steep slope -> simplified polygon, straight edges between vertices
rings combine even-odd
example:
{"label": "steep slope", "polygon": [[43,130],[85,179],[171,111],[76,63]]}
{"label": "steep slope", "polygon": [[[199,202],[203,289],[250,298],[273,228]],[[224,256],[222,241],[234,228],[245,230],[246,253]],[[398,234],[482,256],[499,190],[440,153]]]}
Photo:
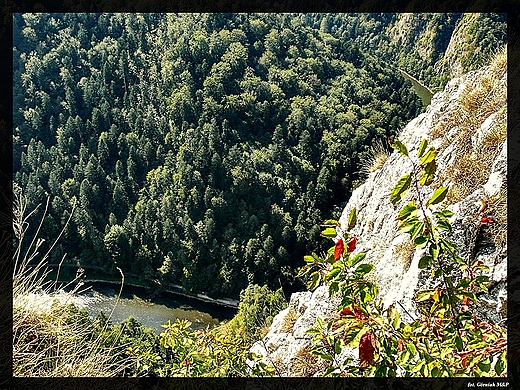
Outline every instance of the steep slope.
{"label": "steep slope", "polygon": [[[506,280],[507,272],[506,233],[507,219],[505,194],[507,165],[506,160],[507,107],[506,94],[506,61],[504,53],[498,55],[491,65],[449,81],[443,92],[435,94],[425,112],[410,122],[400,133],[399,138],[412,154],[416,153],[421,140],[425,138],[438,149],[438,174],[431,191],[443,185],[450,185],[450,191],[444,203],[455,215],[450,219],[454,230],[452,237],[459,247],[461,257],[467,260],[480,260],[489,267],[489,294],[481,296],[481,306],[476,312],[482,317],[499,323],[506,316]],[[423,253],[412,246],[408,234],[398,232],[396,218],[398,210],[393,208],[388,196],[398,180],[411,168],[403,157],[395,151],[381,168],[373,172],[363,184],[354,191],[343,212],[340,223],[344,228],[352,208],[358,209],[358,221],[353,231],[359,238],[356,252],[367,252],[367,260],[375,266],[369,276],[377,285],[385,307],[394,304],[405,321],[418,316],[415,298],[418,290],[434,286],[429,271],[419,269],[418,263]],[[266,362],[275,365],[281,374],[290,376],[319,374],[326,366],[325,362],[310,354],[312,335],[306,333],[319,317],[326,321],[334,315],[338,301],[337,297],[328,297],[328,286],[320,286],[313,292],[299,292],[292,295],[289,306],[275,317],[269,333],[252,347],[252,351],[262,356]],[[494,222],[488,225],[482,223],[482,217],[492,218]],[[356,357],[357,350],[344,351]]]}

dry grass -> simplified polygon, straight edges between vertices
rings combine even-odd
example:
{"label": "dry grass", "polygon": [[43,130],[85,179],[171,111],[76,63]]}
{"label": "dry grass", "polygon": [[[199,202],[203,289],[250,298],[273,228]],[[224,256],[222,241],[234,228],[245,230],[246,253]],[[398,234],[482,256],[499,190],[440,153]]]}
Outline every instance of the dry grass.
{"label": "dry grass", "polygon": [[267,335],[270,329],[270,327],[268,325],[264,324],[261,326],[260,327],[258,331],[259,335],[259,337],[262,339]]}
{"label": "dry grass", "polygon": [[498,83],[503,77],[507,70],[507,53],[505,47],[495,53],[490,63],[487,73],[482,79],[478,85],[467,85],[465,90],[456,105],[452,110],[452,114],[444,116],[443,118],[432,131],[431,135],[434,139],[445,135],[451,129],[455,127],[459,128],[454,140],[446,140],[450,145],[454,141],[458,144],[468,139],[467,134],[472,135],[489,115],[499,110],[506,103],[507,95],[506,88],[500,88]]}
{"label": "dry grass", "polygon": [[415,251],[415,246],[413,242],[408,238],[406,241],[400,244],[396,245],[394,252],[394,256],[402,262],[406,271],[409,267],[413,258]]}
{"label": "dry grass", "polygon": [[118,361],[114,356],[116,351],[112,348],[103,346],[100,340],[88,341],[92,329],[79,322],[67,322],[67,308],[57,302],[50,311],[41,313],[34,310],[16,306],[13,313],[13,376],[20,377],[32,376],[45,377],[113,377],[120,373],[126,366],[124,361]]}
{"label": "dry grass", "polygon": [[448,178],[453,182],[447,197],[447,204],[452,204],[460,201],[470,194],[477,188],[484,185],[488,180],[492,165],[498,154],[501,150],[504,142],[507,137],[507,129],[505,123],[499,122],[482,140],[475,149],[471,149],[464,153],[459,151],[455,163],[446,170],[444,174],[439,175],[440,180]]}
{"label": "dry grass", "polygon": [[275,356],[274,358],[270,359],[270,364],[274,369],[278,376],[279,374],[287,371],[287,367],[280,356]]}
{"label": "dry grass", "polygon": [[284,317],[284,321],[280,329],[280,332],[287,333],[291,332],[293,329],[294,325],[299,317],[297,312],[296,311],[292,306],[288,311],[287,315]]}
{"label": "dry grass", "polygon": [[493,241],[498,248],[505,248],[507,243],[508,226],[507,223],[507,192],[504,185],[496,195],[487,198],[488,207],[485,211],[486,215],[491,216],[495,222],[488,226],[489,233],[493,240]]}
{"label": "dry grass", "polygon": [[[504,49],[495,54],[485,76],[475,85],[468,85],[458,101],[451,114],[447,114],[432,131],[432,137],[437,138],[443,136],[449,131],[456,128],[452,137],[445,137],[443,144],[439,147],[441,151],[449,145],[454,145],[457,152],[454,164],[438,176],[437,184],[447,181],[453,182],[445,204],[453,204],[463,199],[480,186],[484,185],[488,178],[492,164],[507,137],[507,89],[501,81],[507,70],[507,57]],[[475,134],[482,124],[491,114],[496,114],[495,124],[477,145],[473,145],[471,138]]]}
{"label": "dry grass", "polygon": [[377,140],[370,146],[369,150],[369,154],[368,158],[361,163],[361,167],[360,172],[364,177],[368,177],[372,173],[382,168],[385,163],[389,157],[390,153],[384,146],[382,141]]}
{"label": "dry grass", "polygon": [[327,364],[326,361],[322,360],[317,356],[312,354],[309,349],[303,348],[298,351],[295,357],[292,361],[291,372],[291,376],[302,377],[310,377],[321,370],[325,369]]}
{"label": "dry grass", "polygon": [[[34,297],[42,292],[52,296],[53,292],[60,292],[56,288],[56,283],[50,283],[46,280],[50,272],[46,265],[48,257],[60,236],[50,245],[50,249],[41,256],[40,252],[43,242],[38,236],[47,210],[48,202],[35,235],[32,239],[26,235],[29,224],[29,219],[35,210],[27,214],[27,203],[19,188],[15,187],[13,192],[15,196],[13,207],[13,227],[15,239],[13,278],[13,326],[12,330],[13,346],[13,377],[111,377],[119,375],[129,362],[116,357],[119,351],[110,345],[106,346],[101,337],[93,338],[94,324],[88,326],[79,318],[71,317],[68,307],[55,301],[51,308],[46,309],[34,303]],[[24,240],[30,240],[28,247],[24,250]],[[71,294],[77,291],[73,289]]]}

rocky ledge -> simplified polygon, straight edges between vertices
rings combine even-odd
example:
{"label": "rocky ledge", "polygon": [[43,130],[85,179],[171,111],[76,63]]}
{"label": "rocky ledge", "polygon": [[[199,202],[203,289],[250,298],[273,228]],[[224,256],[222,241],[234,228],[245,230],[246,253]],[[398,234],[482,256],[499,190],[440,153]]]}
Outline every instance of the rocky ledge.
{"label": "rocky ledge", "polygon": [[[507,166],[506,137],[499,134],[507,128],[505,113],[507,109],[505,71],[496,76],[496,69],[489,66],[450,81],[443,91],[434,95],[430,105],[401,131],[399,138],[412,154],[416,153],[422,139],[426,139],[438,149],[437,162],[437,178],[429,192],[443,185],[456,186],[464,176],[464,165],[460,163],[461,156],[481,153],[484,141],[491,152],[478,168],[484,173],[484,180],[475,181],[458,195],[452,195],[447,208],[455,213],[451,220],[454,231],[452,236],[463,258],[483,261],[490,269],[489,294],[482,295],[478,314],[496,322],[504,321],[506,314],[507,253],[506,249],[507,204],[505,195]],[[428,271],[419,269],[418,264],[423,252],[412,247],[408,234],[398,232],[396,218],[400,203],[395,210],[389,199],[389,194],[400,177],[410,171],[409,161],[395,151],[381,168],[371,173],[364,183],[354,191],[344,210],[339,222],[345,228],[350,211],[355,207],[358,211],[357,223],[352,232],[358,236],[357,252],[367,252],[366,260],[375,266],[369,277],[377,283],[380,297],[386,307],[392,304],[400,311],[404,320],[418,316],[414,297],[418,290],[431,287],[434,283]],[[288,307],[275,317],[267,335],[252,346],[251,351],[262,356],[265,362],[274,366],[279,376],[317,376],[321,370],[316,357],[312,370],[309,364],[312,335],[306,334],[319,316],[326,321],[336,313],[337,297],[328,297],[328,286],[321,286],[312,292],[298,292],[292,295]],[[495,100],[493,106],[479,100],[479,91],[487,88],[494,94]],[[483,212],[493,220],[492,224],[482,224]],[[357,350],[345,348],[343,353],[356,357]],[[475,105],[467,99],[477,99]],[[493,81],[492,88],[486,85]]]}

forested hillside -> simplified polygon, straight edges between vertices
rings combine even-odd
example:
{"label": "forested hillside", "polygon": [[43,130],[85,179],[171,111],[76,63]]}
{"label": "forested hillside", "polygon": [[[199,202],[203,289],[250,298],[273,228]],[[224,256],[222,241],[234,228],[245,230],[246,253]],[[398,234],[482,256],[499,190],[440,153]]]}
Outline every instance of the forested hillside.
{"label": "forested hillside", "polygon": [[[250,283],[294,289],[296,269],[304,255],[320,247],[318,224],[327,216],[338,217],[356,184],[363,180],[359,166],[370,157],[370,144],[393,136],[422,110],[421,101],[398,71],[397,66],[434,88],[442,87],[453,69],[453,53],[467,53],[457,59],[463,71],[478,67],[505,39],[505,18],[498,15],[431,14],[418,16],[357,14],[18,14],[14,14],[14,180],[28,197],[30,209],[50,197],[50,208],[41,230],[49,242],[58,234],[76,204],[73,217],[57,247],[51,252],[55,262],[67,254],[66,261],[101,267],[109,274],[118,265],[125,273],[139,275],[144,284],[154,279],[181,285],[189,291],[204,291],[213,296],[235,296]],[[416,25],[420,40],[407,27]]]}

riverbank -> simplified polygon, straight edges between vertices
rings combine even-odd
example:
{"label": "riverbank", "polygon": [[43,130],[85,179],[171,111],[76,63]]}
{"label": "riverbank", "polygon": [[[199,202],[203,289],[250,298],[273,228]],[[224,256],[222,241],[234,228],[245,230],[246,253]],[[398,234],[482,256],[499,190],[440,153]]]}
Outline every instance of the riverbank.
{"label": "riverbank", "polygon": [[[124,284],[130,286],[144,289],[147,295],[153,296],[164,292],[185,297],[203,302],[221,306],[233,309],[238,309],[239,300],[228,298],[212,298],[202,293],[193,294],[186,291],[182,286],[174,284],[164,284],[155,279],[152,286],[145,286],[140,283],[137,275],[129,274],[125,274],[125,280]],[[95,277],[85,277],[82,281],[92,283],[110,283],[120,285],[121,279],[119,275],[109,275],[101,267],[91,266],[80,266],[85,270],[92,270],[96,272]],[[64,276],[60,273],[61,278],[57,279],[61,283],[68,283],[74,277],[71,275]],[[61,272],[65,268],[74,268],[75,273],[79,268],[76,264],[61,264]],[[59,265],[57,264],[48,264],[47,267],[58,270]]]}

